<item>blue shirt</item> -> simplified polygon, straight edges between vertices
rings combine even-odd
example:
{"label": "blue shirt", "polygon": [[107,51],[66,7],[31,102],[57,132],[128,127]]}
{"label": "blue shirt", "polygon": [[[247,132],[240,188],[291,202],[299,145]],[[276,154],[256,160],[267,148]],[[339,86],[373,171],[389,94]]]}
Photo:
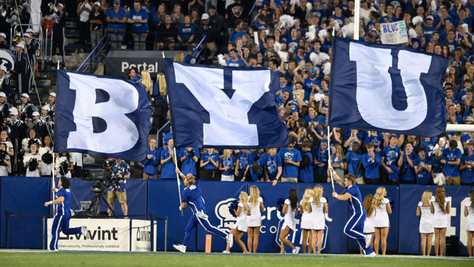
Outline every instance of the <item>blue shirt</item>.
{"label": "blue shirt", "polygon": [[183,192],[182,193],[182,202],[187,204],[190,208],[193,213],[194,214],[195,214],[199,211],[206,213],[205,204],[204,200],[202,196],[202,192],[200,186],[198,185],[191,185],[191,186],[184,188]]}
{"label": "blue shirt", "polygon": [[280,150],[279,154],[282,160],[283,168],[282,173],[282,177],[297,178],[298,178],[298,167],[292,164],[283,162],[285,159],[289,159],[293,161],[294,162],[301,162],[302,159],[300,151],[294,148],[290,150],[289,150],[285,147]]}
{"label": "blue shirt", "polygon": [[303,156],[308,156],[310,164],[304,168],[300,170],[300,172],[299,181],[305,183],[312,183],[314,179],[313,172],[313,156],[311,152],[312,151],[306,151]]}
{"label": "blue shirt", "polygon": [[349,193],[351,196],[349,199],[349,206],[352,212],[356,214],[366,214],[365,208],[363,207],[361,194],[359,188],[355,185],[353,185],[346,189],[345,193]]}
{"label": "blue shirt", "polygon": [[[400,179],[403,181],[414,181],[416,180],[416,176],[415,172],[414,167],[411,167],[407,160],[407,155],[404,155],[403,158],[403,163],[406,168],[407,171],[405,173],[401,173],[400,175]],[[413,152],[409,155],[408,156],[412,161],[415,167],[415,161],[418,157],[414,151],[411,151]]]}
{"label": "blue shirt", "polygon": [[213,152],[212,154],[206,153],[202,154],[201,158],[201,162],[205,163],[205,162],[209,161],[209,163],[203,167],[204,169],[213,170],[217,169],[218,168],[214,166],[210,160],[212,158],[213,161],[217,163],[219,162],[219,156],[217,153]]}
{"label": "blue shirt", "polygon": [[122,178],[122,179],[116,180],[113,182],[109,188],[110,190],[115,191],[126,192],[126,179],[123,179],[124,175],[130,175],[130,167],[126,162],[122,160],[119,164],[115,164],[112,168],[111,170],[113,175],[121,174]]}
{"label": "blue shirt", "polygon": [[277,153],[275,153],[275,154],[272,158],[270,154],[267,154],[263,156],[264,160],[264,164],[266,168],[269,179],[273,181],[274,180],[275,180],[278,173],[278,167],[282,167],[282,161],[280,155]]}
{"label": "blue shirt", "polygon": [[[397,146],[394,147],[396,148],[391,148],[389,145],[382,150],[382,155],[380,156],[384,158],[384,164],[388,167],[397,166],[399,157],[401,153],[400,152],[400,148]],[[387,171],[384,167],[382,172],[387,173]]]}
{"label": "blue shirt", "polygon": [[[465,169],[461,171],[461,182],[464,184],[472,184],[474,181],[473,169],[472,166],[468,165],[467,165]],[[461,164],[464,165],[469,161],[474,162],[474,154],[473,154],[470,156],[469,157],[466,153],[462,158],[461,160]]]}
{"label": "blue shirt", "polygon": [[245,170],[249,163],[249,157],[251,154],[251,152],[250,152],[246,155],[242,152],[237,155],[237,160],[239,160],[239,165],[235,167],[239,168],[238,169],[238,175],[239,177],[243,177]]}
{"label": "blue shirt", "polygon": [[225,168],[225,167],[229,167],[229,170],[225,171],[222,171],[222,175],[233,175],[234,173],[233,168],[234,170],[235,164],[235,160],[232,156],[227,159],[221,158],[220,157],[220,162],[222,167]]}
{"label": "blue shirt", "polygon": [[233,30],[230,35],[229,37],[229,41],[235,43],[236,39],[240,37],[241,38],[246,34],[248,33],[242,30],[239,32],[238,32],[235,30]]}
{"label": "blue shirt", "polygon": [[[148,20],[148,14],[146,10],[142,8],[139,9],[141,10],[137,12],[134,8],[129,11],[129,15],[128,18],[132,20]],[[132,33],[137,33],[139,34],[148,32],[148,23],[146,22],[144,23],[133,23],[132,26]]]}
{"label": "blue shirt", "polygon": [[[179,158],[186,156],[186,159],[182,162],[181,171],[184,175],[191,174],[195,177],[197,175],[196,170],[196,163],[190,153],[187,152],[187,148],[181,148],[179,152]],[[200,157],[200,153],[198,148],[192,148],[194,155],[198,158]]]}
{"label": "blue shirt", "polygon": [[147,155],[152,155],[150,159],[148,159],[148,156],[143,162],[143,166],[144,170],[143,170],[146,174],[154,176],[154,175],[158,174],[158,169],[157,169],[161,155],[158,148],[156,148],[153,150],[152,151],[149,147],[147,150]]}
{"label": "blue shirt", "polygon": [[[346,155],[346,158],[348,166],[348,172],[353,175],[355,176],[357,172],[358,166],[362,159],[363,155],[361,154],[357,154],[352,151],[348,151]],[[362,176],[362,171],[359,171],[359,173],[357,177],[355,178],[361,178]]]}
{"label": "blue shirt", "polygon": [[372,160],[368,153],[364,155],[362,159],[362,163],[365,169],[365,177],[369,179],[375,179],[380,178],[379,169],[380,164],[381,166],[381,158],[379,153],[375,152],[374,151],[375,157],[373,163]]}
{"label": "blue shirt", "polygon": [[57,199],[62,196],[63,198],[64,196],[64,200],[61,204],[57,204],[56,207],[56,215],[54,216],[70,215],[70,204],[71,194],[70,189],[68,189],[60,188],[56,195],[56,199]]}
{"label": "blue shirt", "polygon": [[[417,184],[426,185],[428,185],[430,182],[432,178],[431,172],[427,172],[426,169],[422,168],[421,169],[420,173],[417,173],[416,176],[416,180]],[[426,158],[423,160],[422,161],[420,157],[417,157],[414,162],[414,166],[419,166],[421,162],[428,166],[432,165],[432,161],[428,158]]]}
{"label": "blue shirt", "polygon": [[[175,166],[173,158],[170,158],[167,162],[162,165],[161,175],[161,179],[176,179],[176,166]],[[170,157],[169,148],[165,148],[161,153],[161,160],[164,160],[169,158]]]}
{"label": "blue shirt", "polygon": [[[113,7],[112,7],[108,9],[106,18],[107,17],[110,17],[111,20],[115,18],[119,19],[120,20],[127,16],[126,10],[120,7],[118,12],[116,13]],[[114,29],[121,28],[125,29],[126,25],[126,23],[119,23],[109,22],[108,25],[108,29],[112,28]]]}
{"label": "blue shirt", "polygon": [[233,61],[231,58],[226,62],[227,66],[232,67],[244,67],[245,65],[245,63],[243,61],[239,60]]}
{"label": "blue shirt", "polygon": [[318,173],[326,173],[327,171],[328,156],[328,152],[327,149],[323,150],[322,151],[321,147],[315,148],[315,152],[314,150],[315,155],[315,159],[322,163],[326,165],[322,167],[317,166],[319,165],[318,163],[315,167],[315,171]]}
{"label": "blue shirt", "polygon": [[258,162],[259,164],[259,172],[258,174],[253,172],[252,167],[250,169],[250,174],[254,182],[258,182],[263,176],[264,163],[264,159],[263,158],[259,158],[261,159],[255,160],[251,163],[253,164],[253,162]]}
{"label": "blue shirt", "polygon": [[376,136],[371,135],[370,138],[367,134],[364,140],[364,145],[366,145],[370,143],[374,144],[375,148],[379,148],[382,149],[381,145],[382,145],[384,141],[384,137],[382,133],[378,133],[378,135]]}
{"label": "blue shirt", "polygon": [[448,148],[442,150],[442,155],[440,160],[442,159],[446,160],[446,165],[445,163],[444,165],[443,163],[444,171],[444,175],[447,177],[456,177],[460,176],[459,167],[459,165],[453,165],[447,164],[449,162],[457,161],[458,157],[460,160],[462,157],[461,151],[457,148],[453,151],[452,151]]}
{"label": "blue shirt", "polygon": [[191,24],[192,25],[186,26],[184,25],[179,27],[178,34],[176,35],[180,36],[183,42],[188,42],[188,41],[191,37],[193,35],[197,32],[196,31],[195,25]]}

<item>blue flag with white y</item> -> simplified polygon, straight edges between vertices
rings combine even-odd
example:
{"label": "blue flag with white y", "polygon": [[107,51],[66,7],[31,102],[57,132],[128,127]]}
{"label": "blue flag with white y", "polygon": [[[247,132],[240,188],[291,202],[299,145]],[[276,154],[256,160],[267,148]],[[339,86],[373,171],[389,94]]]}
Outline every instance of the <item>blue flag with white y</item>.
{"label": "blue flag with white y", "polygon": [[442,84],[444,75],[448,65],[448,59],[437,55],[420,52],[416,52],[412,49],[404,46],[386,45],[380,45],[336,38],[333,45],[331,72],[329,107],[329,124],[334,127],[379,131],[432,137],[443,133],[446,128],[446,109]]}
{"label": "blue flag with white y", "polygon": [[226,148],[265,148],[286,146],[288,142],[288,131],[283,121],[278,114],[278,104],[275,96],[278,86],[278,76],[270,70],[262,69],[239,69],[227,67],[203,67],[178,63],[165,59],[166,79],[167,81],[174,141],[176,147],[203,147]]}
{"label": "blue flag with white y", "polygon": [[67,152],[79,152],[136,161],[141,161],[145,159],[149,132],[151,128],[150,118],[152,110],[150,106],[150,98],[143,85],[131,81],[118,78],[63,71],[58,71],[57,82],[57,97],[55,115],[55,144],[54,151],[58,153]]}

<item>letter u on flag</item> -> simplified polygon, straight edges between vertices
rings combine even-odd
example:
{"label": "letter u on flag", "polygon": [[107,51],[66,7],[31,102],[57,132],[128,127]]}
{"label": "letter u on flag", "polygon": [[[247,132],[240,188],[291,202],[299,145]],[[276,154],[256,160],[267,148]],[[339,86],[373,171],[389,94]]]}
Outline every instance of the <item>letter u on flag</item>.
{"label": "letter u on flag", "polygon": [[57,97],[55,115],[55,152],[59,153],[66,152],[79,152],[118,158],[126,160],[141,161],[145,159],[149,132],[151,128],[150,118],[151,114],[150,98],[143,85],[124,79],[63,71],[59,71],[57,79]]}
{"label": "letter u on flag", "polygon": [[446,110],[442,84],[443,78],[448,65],[448,59],[437,55],[420,52],[416,52],[412,49],[404,46],[386,45],[379,45],[344,39],[336,38],[333,47],[329,105],[329,124],[334,127],[379,131],[432,137],[443,133],[446,129]]}
{"label": "letter u on flag", "polygon": [[174,141],[176,147],[204,147],[227,148],[265,148],[286,146],[288,142],[288,131],[283,121],[278,114],[278,105],[275,94],[278,87],[278,76],[270,70],[256,69],[241,69],[221,67],[203,67],[178,63],[165,59],[165,65]]}

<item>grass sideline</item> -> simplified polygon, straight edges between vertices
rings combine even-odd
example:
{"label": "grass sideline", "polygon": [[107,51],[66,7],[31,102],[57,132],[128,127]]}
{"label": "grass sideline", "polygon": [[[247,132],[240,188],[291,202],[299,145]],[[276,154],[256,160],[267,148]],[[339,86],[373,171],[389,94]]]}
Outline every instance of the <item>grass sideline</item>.
{"label": "grass sideline", "polygon": [[326,267],[347,265],[354,266],[377,266],[401,266],[405,267],[416,266],[435,266],[452,267],[474,266],[474,260],[466,257],[445,257],[441,258],[414,256],[383,256],[368,258],[353,254],[343,255],[339,254],[315,255],[300,255],[296,256],[289,254],[284,255],[264,253],[245,255],[238,253],[224,255],[220,253],[188,253],[184,254],[172,253],[125,253],[103,252],[56,252],[52,253],[38,250],[15,252],[15,250],[1,250],[0,255],[0,266],[51,266],[55,265],[71,267],[78,266],[197,266],[257,266],[261,267],[272,266],[299,266],[322,265]]}

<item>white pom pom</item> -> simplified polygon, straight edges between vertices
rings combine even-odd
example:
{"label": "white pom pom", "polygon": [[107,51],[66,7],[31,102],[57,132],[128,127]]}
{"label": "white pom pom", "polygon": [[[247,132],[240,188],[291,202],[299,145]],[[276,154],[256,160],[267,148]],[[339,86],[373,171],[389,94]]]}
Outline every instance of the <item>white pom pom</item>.
{"label": "white pom pom", "polygon": [[314,97],[317,102],[321,102],[319,101],[324,100],[325,96],[325,95],[320,93],[316,93],[315,95],[314,93]]}
{"label": "white pom pom", "polygon": [[274,44],[274,48],[273,49],[277,52],[281,50],[282,44],[278,42],[275,42]]}
{"label": "white pom pom", "polygon": [[266,31],[265,32],[267,36],[270,34],[270,29],[268,28],[264,30]]}
{"label": "white pom pom", "polygon": [[335,20],[334,25],[335,31],[339,31],[340,30],[340,26],[338,22],[336,21]]}
{"label": "white pom pom", "polygon": [[308,2],[306,5],[307,10],[312,10],[312,3]]}
{"label": "white pom pom", "polygon": [[418,37],[416,31],[413,29],[409,29],[409,34],[410,38],[417,38]]}
{"label": "white pom pom", "polygon": [[343,26],[341,30],[342,30],[343,36],[343,38],[347,37],[351,37],[353,35],[353,31],[354,25],[353,23],[349,23],[349,24]]}
{"label": "white pom pom", "polygon": [[416,16],[412,19],[412,23],[415,25],[416,25],[423,22],[423,18],[420,16]]}
{"label": "white pom pom", "polygon": [[290,0],[290,6],[294,5],[299,6],[301,5],[300,0]]}
{"label": "white pom pom", "polygon": [[281,60],[285,62],[288,60],[288,54],[289,56],[288,52],[280,51],[277,52]]}
{"label": "white pom pom", "polygon": [[322,64],[326,61],[330,59],[329,55],[327,53],[321,52],[320,51],[319,56],[321,63]]}
{"label": "white pom pom", "polygon": [[314,52],[313,51],[310,55],[310,57],[309,57],[311,61],[312,61],[315,66],[316,64],[317,59],[318,61],[318,55]]}
{"label": "white pom pom", "polygon": [[308,31],[314,33],[316,33],[316,26],[314,25],[312,25],[308,27]]}
{"label": "white pom pom", "polygon": [[318,35],[320,39],[321,42],[324,42],[324,40],[328,34],[327,30],[322,29],[322,30],[319,31]]}
{"label": "white pom pom", "polygon": [[282,15],[280,18],[280,20],[281,24],[280,29],[283,28],[287,28],[287,29],[291,28],[295,24],[295,20],[292,16],[288,15]]}
{"label": "white pom pom", "polygon": [[305,33],[305,39],[309,42],[313,41],[315,39],[316,35],[314,32],[311,32],[309,31]]}
{"label": "white pom pom", "polygon": [[464,5],[466,5],[468,1],[466,0],[461,0],[461,3]]}
{"label": "white pom pom", "polygon": [[331,67],[331,63],[327,62],[329,63],[325,63],[323,69],[323,73],[326,75],[330,75]]}
{"label": "white pom pom", "polygon": [[469,28],[468,24],[464,23],[463,22],[462,26],[464,29],[467,34],[469,32]]}
{"label": "white pom pom", "polygon": [[437,6],[436,1],[432,1],[430,5],[431,7],[431,11],[435,12],[437,8]]}
{"label": "white pom pom", "polygon": [[224,55],[220,54],[217,56],[219,65],[223,66],[227,66],[227,64],[225,60]]}

